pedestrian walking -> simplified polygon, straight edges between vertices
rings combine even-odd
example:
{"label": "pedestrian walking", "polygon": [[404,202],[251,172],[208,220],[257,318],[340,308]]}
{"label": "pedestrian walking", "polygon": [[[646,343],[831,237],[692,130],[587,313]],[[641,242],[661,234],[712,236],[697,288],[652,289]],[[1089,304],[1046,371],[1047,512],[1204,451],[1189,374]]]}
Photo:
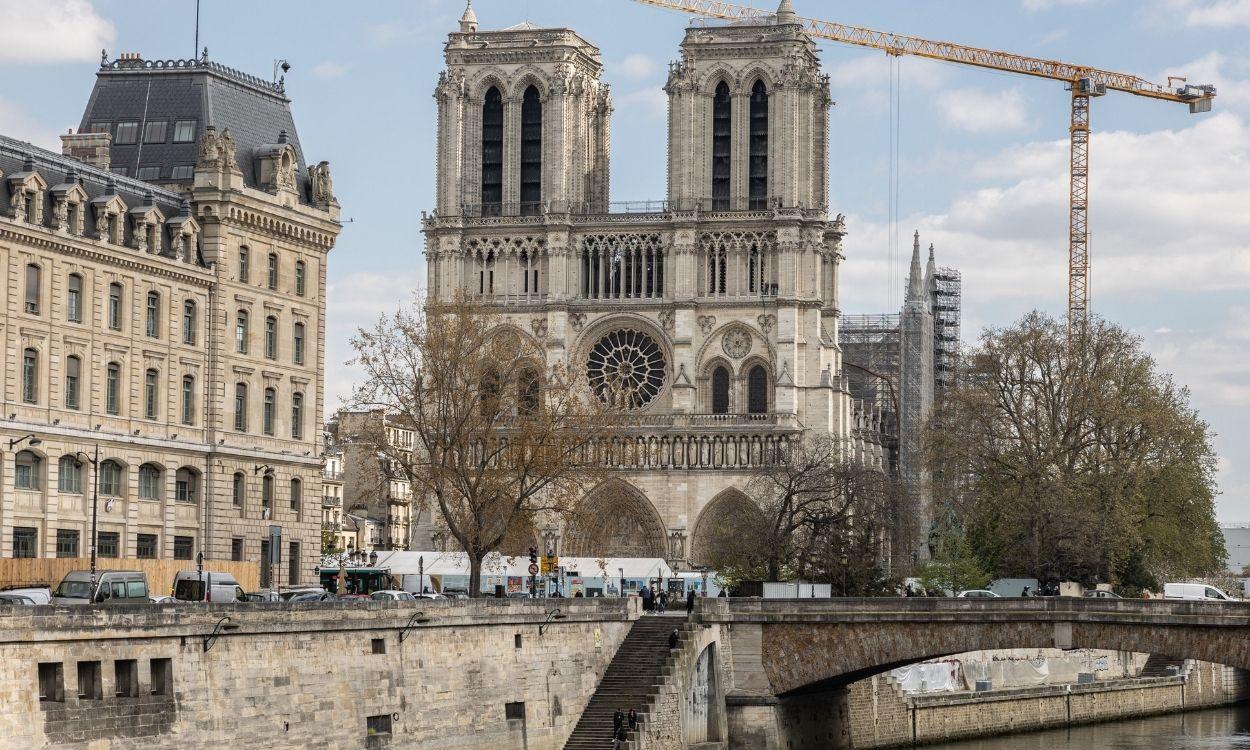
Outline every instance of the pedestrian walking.
{"label": "pedestrian walking", "polygon": [[1021,594],[1021,596],[1026,598],[1030,596],[1030,586],[1025,585]]}
{"label": "pedestrian walking", "polygon": [[621,708],[618,707],[613,716],[613,736],[614,738],[620,729],[621,729],[625,722],[625,715]]}
{"label": "pedestrian walking", "polygon": [[628,729],[632,732],[638,727],[638,715],[636,709],[631,708],[628,714],[627,720],[628,724]]}
{"label": "pedestrian walking", "polygon": [[669,635],[668,642],[670,650],[675,649],[679,642],[679,633],[677,629],[673,629]]}
{"label": "pedestrian walking", "polygon": [[687,594],[686,601],[686,609],[688,615],[693,613],[694,606],[695,602],[695,593],[692,588]]}
{"label": "pedestrian walking", "polygon": [[614,732],[613,750],[621,750],[628,738],[628,730],[623,725]]}
{"label": "pedestrian walking", "polygon": [[666,592],[660,591],[658,595],[658,609],[659,613],[664,614],[667,608],[668,596]]}
{"label": "pedestrian walking", "polygon": [[644,587],[641,592],[644,612],[650,612],[652,609],[651,589],[648,587]]}

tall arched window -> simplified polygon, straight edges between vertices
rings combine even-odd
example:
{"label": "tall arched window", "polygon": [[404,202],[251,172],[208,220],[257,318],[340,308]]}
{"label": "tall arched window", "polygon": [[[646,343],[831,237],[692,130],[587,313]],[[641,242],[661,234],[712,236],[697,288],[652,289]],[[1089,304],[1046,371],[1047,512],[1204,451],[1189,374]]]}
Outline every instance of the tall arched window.
{"label": "tall arched window", "polygon": [[22,450],[15,455],[14,485],[17,489],[34,491],[41,490],[43,485],[43,460],[38,454],[28,450]]}
{"label": "tall arched window", "polygon": [[247,413],[248,387],[246,383],[237,383],[235,393],[234,416],[234,430],[244,432],[247,430]]}
{"label": "tall arched window", "polygon": [[713,371],[711,381],[711,409],[713,414],[728,414],[730,399],[730,374],[727,368],[718,365]]}
{"label": "tall arched window", "polygon": [[82,484],[83,464],[75,455],[65,455],[60,458],[58,469],[58,488],[61,493],[82,494]]}
{"label": "tall arched window", "polygon": [[236,320],[236,351],[245,355],[248,351],[248,340],[249,316],[247,312],[243,310],[238,310]]}
{"label": "tall arched window", "polygon": [[233,475],[232,492],[232,497],[233,505],[239,507],[243,506],[245,497],[246,481],[245,475],[241,472],[237,472]]}
{"label": "tall arched window", "polygon": [[538,374],[532,368],[526,367],[519,371],[517,386],[518,410],[523,415],[533,415],[538,411],[540,400],[540,383]]}
{"label": "tall arched window", "polygon": [[144,394],[144,417],[149,420],[156,420],[158,415],[158,407],[159,391],[158,387],[159,375],[157,369],[148,369],[145,371]]}
{"label": "tall arched window", "polygon": [[747,386],[748,396],[748,412],[752,414],[763,414],[769,411],[769,386],[767,369],[762,365],[756,365],[749,370]]}
{"label": "tall arched window", "polygon": [[268,256],[267,263],[267,285],[270,290],[277,290],[278,286],[279,264],[279,259],[277,253],[270,252]]}
{"label": "tall arched window", "polygon": [[238,276],[238,281],[245,284],[249,282],[250,260],[249,249],[246,247],[241,247],[239,251]]}
{"label": "tall arched window", "polygon": [[188,299],[184,301],[183,320],[183,344],[195,345],[197,337],[197,304],[195,300]]}
{"label": "tall arched window", "polygon": [[294,286],[296,295],[302,297],[306,295],[306,265],[304,261],[296,261],[295,265]]}
{"label": "tall arched window", "polygon": [[110,330],[120,331],[122,327],[122,305],[123,289],[122,284],[116,282],[109,284],[109,294],[107,312],[107,325]]}
{"label": "tall arched window", "polygon": [[273,472],[267,472],[262,479],[262,507],[266,510],[271,510],[273,501],[275,480]]}
{"label": "tall arched window", "polygon": [[38,315],[40,310],[41,286],[41,267],[35,264],[30,264],[26,266],[25,285],[25,312]]}
{"label": "tall arched window", "polygon": [[195,424],[195,384],[194,377],[190,375],[185,375],[182,380],[181,393],[181,420],[182,424],[190,426]]}
{"label": "tall arched window", "polygon": [[305,326],[305,324],[297,322],[293,327],[293,359],[294,363],[300,365],[304,364]]}
{"label": "tall arched window", "polygon": [[33,348],[26,348],[23,353],[22,366],[22,401],[29,404],[36,404],[38,400],[39,360],[39,352]]}
{"label": "tall arched window", "polygon": [[80,409],[81,367],[81,359],[77,356],[70,356],[66,358],[64,384],[64,405],[66,409],[76,410]]}
{"label": "tall arched window", "polygon": [[265,357],[272,360],[277,358],[277,327],[278,325],[276,316],[267,316],[265,322]]}
{"label": "tall arched window", "polygon": [[748,185],[750,210],[767,208],[768,196],[768,162],[769,132],[768,128],[769,100],[766,86],[762,80],[757,80],[752,89],[750,104]]}
{"label": "tall arched window", "polygon": [[83,279],[81,275],[77,274],[69,274],[67,281],[66,316],[68,322],[78,323],[82,323],[82,295]]}
{"label": "tall arched window", "polygon": [[503,166],[503,106],[501,94],[497,88],[492,86],[485,94],[482,113],[482,128],[481,159],[482,166],[481,187],[482,215],[499,215],[501,211]]}
{"label": "tall arched window", "polygon": [[160,299],[160,294],[154,291],[148,293],[146,307],[146,320],[145,331],[147,336],[151,338],[159,338]]}
{"label": "tall arched window", "polygon": [[146,463],[139,466],[139,480],[138,497],[142,500],[161,500],[163,495],[163,472],[160,467],[154,464]]}
{"label": "tall arched window", "polygon": [[731,118],[731,96],[728,84],[723,81],[717,85],[713,100],[712,177],[711,194],[713,210],[730,210]]}
{"label": "tall arched window", "polygon": [[110,362],[106,368],[106,381],[105,402],[106,412],[111,415],[118,415],[120,412],[120,387],[121,367],[119,363],[115,362]]}
{"label": "tall arched window", "polygon": [[262,427],[264,435],[274,435],[275,414],[276,402],[276,391],[272,388],[265,388],[264,393]]}
{"label": "tall arched window", "polygon": [[192,503],[196,502],[198,494],[198,474],[194,469],[187,467],[182,467],[177,470],[176,475],[176,500],[180,502],[185,502]]}
{"label": "tall arched window", "polygon": [[290,481],[290,508],[295,511],[300,511],[302,496],[302,484],[300,479],[293,477]]}
{"label": "tall arched window", "polygon": [[302,439],[303,425],[303,394],[299,392],[295,392],[292,396],[291,411],[291,437],[294,439]]}
{"label": "tall arched window", "polygon": [[110,459],[102,462],[99,466],[99,494],[110,497],[122,497],[125,489],[125,476],[123,467],[119,462]]}
{"label": "tall arched window", "polygon": [[524,93],[521,110],[521,145],[520,188],[521,214],[532,215],[539,213],[541,201],[542,137],[543,107],[538,89],[534,86],[529,86]]}

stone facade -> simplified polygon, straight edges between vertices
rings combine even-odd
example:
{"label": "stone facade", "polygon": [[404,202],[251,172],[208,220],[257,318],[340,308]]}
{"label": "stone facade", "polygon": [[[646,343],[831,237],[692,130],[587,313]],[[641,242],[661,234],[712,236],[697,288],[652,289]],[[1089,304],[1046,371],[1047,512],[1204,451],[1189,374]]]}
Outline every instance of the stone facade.
{"label": "stone facade", "polygon": [[[326,260],[340,229],[326,164],[305,168],[282,88],[203,59],[155,63],[130,55],[103,61],[81,132],[66,137],[66,157],[0,138],[0,258],[5,274],[2,324],[7,348],[30,366],[6,368],[0,428],[5,469],[0,492],[0,556],[89,556],[92,488],[100,479],[99,545],[102,558],[144,557],[259,561],[275,526],[282,545],[272,565],[262,565],[262,584],[311,579],[320,549],[321,446]],[[198,95],[180,102],[196,85],[221,91],[213,101],[247,105],[213,113]],[[266,132],[263,112],[290,128]],[[99,447],[100,471],[91,466]]]}
{"label": "stone facade", "polygon": [[621,519],[609,529],[597,524],[550,529],[544,536],[557,553],[665,557],[678,566],[697,564],[701,521],[717,508],[747,501],[741,490],[758,467],[774,460],[780,448],[806,431],[845,439],[850,454],[879,466],[878,424],[849,396],[838,347],[837,273],[845,227],[827,208],[827,117],[832,98],[813,43],[787,11],[740,25],[691,27],[669,76],[669,190],[667,200],[644,205],[611,204],[607,197],[610,93],[602,82],[599,50],[571,30],[521,25],[501,31],[482,31],[470,11],[450,39],[435,95],[439,110],[437,207],[424,221],[429,294],[442,301],[464,296],[494,307],[551,365],[562,363],[587,376],[593,388],[628,411],[631,421],[612,449],[618,477],[587,494],[582,518]]}
{"label": "stone facade", "polygon": [[640,616],[636,600],[566,600],[564,619],[544,626],[545,605],[512,600],[481,600],[469,602],[422,602],[419,607],[390,603],[285,606],[217,605],[192,608],[8,608],[0,620],[0,675],[6,688],[5,710],[0,712],[0,748],[224,747],[415,748],[426,750],[485,748],[560,750],[633,620]]}

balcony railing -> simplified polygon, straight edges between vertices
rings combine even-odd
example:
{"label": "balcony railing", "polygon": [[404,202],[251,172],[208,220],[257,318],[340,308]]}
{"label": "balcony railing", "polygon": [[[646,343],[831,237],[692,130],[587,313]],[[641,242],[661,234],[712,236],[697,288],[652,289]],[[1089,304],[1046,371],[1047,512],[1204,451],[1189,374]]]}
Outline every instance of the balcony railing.
{"label": "balcony railing", "polygon": [[743,428],[756,429],[765,427],[796,431],[801,430],[802,426],[796,415],[788,413],[762,413],[758,414],[659,414],[633,415],[622,417],[617,423],[623,429],[633,431],[660,428],[672,429],[719,430],[728,430],[739,431]]}
{"label": "balcony railing", "polygon": [[334,480],[341,480],[343,477],[343,472],[340,470],[323,469],[323,479]]}
{"label": "balcony railing", "polygon": [[325,507],[339,507],[342,505],[342,501],[341,497],[327,495],[323,495],[322,505]]}
{"label": "balcony railing", "polygon": [[756,198],[736,196],[719,198],[685,198],[672,200],[615,202],[599,201],[544,201],[536,203],[461,203],[459,216],[432,217],[427,214],[425,218],[499,219],[504,218],[535,222],[545,215],[575,216],[650,215],[657,217],[674,213],[699,213],[782,212],[819,213],[825,209],[798,205],[784,206],[780,197]]}

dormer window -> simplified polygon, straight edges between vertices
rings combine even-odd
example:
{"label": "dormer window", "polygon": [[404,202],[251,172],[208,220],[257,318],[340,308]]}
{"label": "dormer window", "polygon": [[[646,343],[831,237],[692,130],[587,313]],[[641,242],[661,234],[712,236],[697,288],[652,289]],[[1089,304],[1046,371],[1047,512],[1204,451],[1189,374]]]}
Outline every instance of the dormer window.
{"label": "dormer window", "polygon": [[161,175],[161,168],[158,166],[149,166],[145,167],[139,167],[137,174],[137,178],[144,181],[155,181],[160,179]]}
{"label": "dormer window", "polygon": [[175,180],[192,179],[194,176],[194,165],[176,165],[172,168],[171,179]]}
{"label": "dormer window", "polygon": [[143,134],[143,144],[158,144],[166,142],[167,125],[167,121],[150,121],[145,124]]}
{"label": "dormer window", "polygon": [[173,143],[189,143],[195,141],[196,120],[180,120],[174,123]]}
{"label": "dormer window", "polygon": [[72,234],[82,234],[82,214],[81,203],[77,202],[72,202],[67,204],[66,212],[67,220],[66,231]]}
{"label": "dormer window", "polygon": [[116,127],[113,144],[117,145],[133,145],[137,143],[139,124],[132,121],[130,122],[119,122]]}

